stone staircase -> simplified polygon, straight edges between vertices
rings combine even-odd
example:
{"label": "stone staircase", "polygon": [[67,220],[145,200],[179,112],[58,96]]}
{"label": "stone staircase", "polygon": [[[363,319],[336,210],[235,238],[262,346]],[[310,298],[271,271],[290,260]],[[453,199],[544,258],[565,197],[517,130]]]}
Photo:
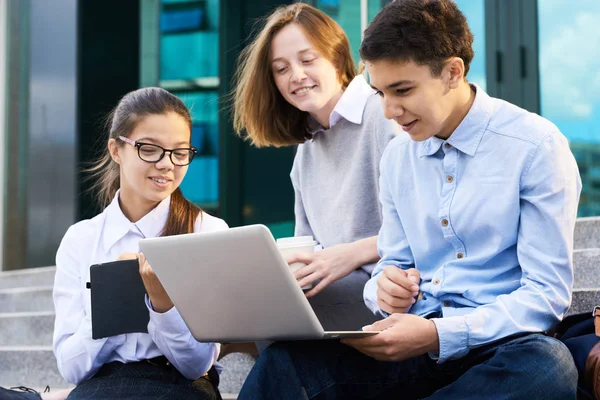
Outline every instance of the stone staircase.
{"label": "stone staircase", "polygon": [[[55,267],[45,267],[18,271],[0,273],[0,361],[0,386],[6,387],[24,385],[41,389],[47,385],[54,389],[72,386],[59,375],[51,348],[54,317],[52,297],[52,287]],[[575,250],[574,254],[575,276],[573,303],[569,313],[590,312],[595,305],[600,303],[600,217],[578,219],[575,234]],[[230,354],[221,361],[225,368],[222,374],[220,387],[225,399],[235,399],[247,374],[254,362],[251,356],[244,354]]]}
{"label": "stone staircase", "polygon": [[[65,388],[73,386],[60,377],[52,350],[52,338],[54,319],[52,289],[55,267],[38,268],[0,273],[0,386],[7,387],[23,385],[39,389],[48,385],[53,389]],[[220,380],[220,389],[225,400],[235,399],[246,376],[254,363],[254,358],[246,354],[233,353],[226,356],[220,361],[225,367]]]}

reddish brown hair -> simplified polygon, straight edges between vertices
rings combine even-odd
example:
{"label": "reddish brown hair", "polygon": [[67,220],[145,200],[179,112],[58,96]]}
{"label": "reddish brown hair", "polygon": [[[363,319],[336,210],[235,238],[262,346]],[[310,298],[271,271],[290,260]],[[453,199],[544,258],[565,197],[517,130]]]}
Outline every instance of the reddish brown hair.
{"label": "reddish brown hair", "polygon": [[277,147],[302,143],[308,138],[308,113],[300,110],[289,104],[280,93],[275,84],[271,64],[271,44],[274,37],[282,28],[292,23],[297,24],[318,52],[335,66],[343,89],[347,87],[356,74],[356,68],[352,58],[348,38],[340,26],[323,12],[307,4],[296,3],[277,9],[265,19],[264,25],[252,43],[245,48],[241,55],[235,77],[235,87],[233,95],[234,129],[241,136],[246,136],[256,147],[271,146]]}

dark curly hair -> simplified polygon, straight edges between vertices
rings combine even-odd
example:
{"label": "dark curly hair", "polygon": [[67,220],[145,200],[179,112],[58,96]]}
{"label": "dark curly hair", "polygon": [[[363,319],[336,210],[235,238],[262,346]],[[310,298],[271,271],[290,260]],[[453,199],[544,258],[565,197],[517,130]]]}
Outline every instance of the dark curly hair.
{"label": "dark curly hair", "polygon": [[363,41],[360,47],[361,58],[366,61],[388,60],[403,61],[412,61],[418,64],[429,66],[434,77],[440,75],[447,60],[452,57],[460,57],[464,63],[466,77],[471,62],[474,56],[474,52],[472,47],[473,37],[465,17],[452,0],[396,0],[384,7],[375,17],[365,32]]}

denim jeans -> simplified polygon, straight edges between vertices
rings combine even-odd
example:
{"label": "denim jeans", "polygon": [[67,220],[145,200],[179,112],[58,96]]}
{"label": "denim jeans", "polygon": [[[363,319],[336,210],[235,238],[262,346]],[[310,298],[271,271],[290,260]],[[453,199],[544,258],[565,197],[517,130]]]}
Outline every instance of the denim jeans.
{"label": "denim jeans", "polygon": [[438,363],[427,354],[400,362],[387,362],[374,360],[337,341],[283,342],[273,344],[262,353],[246,380],[238,397],[239,400],[258,399],[296,400],[303,399],[418,399],[443,400],[520,399],[568,400],[576,398],[577,374],[571,355],[565,346],[559,341],[541,334],[524,334],[503,339],[472,350],[462,359]]}

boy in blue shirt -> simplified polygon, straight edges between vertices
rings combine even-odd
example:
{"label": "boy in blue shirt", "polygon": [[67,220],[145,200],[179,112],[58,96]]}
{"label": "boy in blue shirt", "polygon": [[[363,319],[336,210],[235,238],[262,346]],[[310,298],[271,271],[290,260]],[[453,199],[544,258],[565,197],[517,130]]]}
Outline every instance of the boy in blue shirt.
{"label": "boy in blue shirt", "polygon": [[383,222],[378,241],[380,260],[364,290],[365,301],[370,309],[387,317],[365,329],[382,331],[374,336],[335,342],[287,343],[273,345],[260,357],[240,393],[240,399],[297,398],[323,399],[340,398],[512,399],[517,398],[570,399],[576,396],[577,374],[570,354],[562,343],[542,334],[562,319],[570,304],[573,279],[572,253],[574,228],[581,185],[578,169],[565,137],[547,120],[504,101],[489,97],[482,89],[465,80],[473,54],[473,36],[463,15],[452,1],[396,0],[380,11],[366,31],[360,52],[387,118],[395,120],[407,134],[390,141],[381,161],[380,194],[383,210]]}

